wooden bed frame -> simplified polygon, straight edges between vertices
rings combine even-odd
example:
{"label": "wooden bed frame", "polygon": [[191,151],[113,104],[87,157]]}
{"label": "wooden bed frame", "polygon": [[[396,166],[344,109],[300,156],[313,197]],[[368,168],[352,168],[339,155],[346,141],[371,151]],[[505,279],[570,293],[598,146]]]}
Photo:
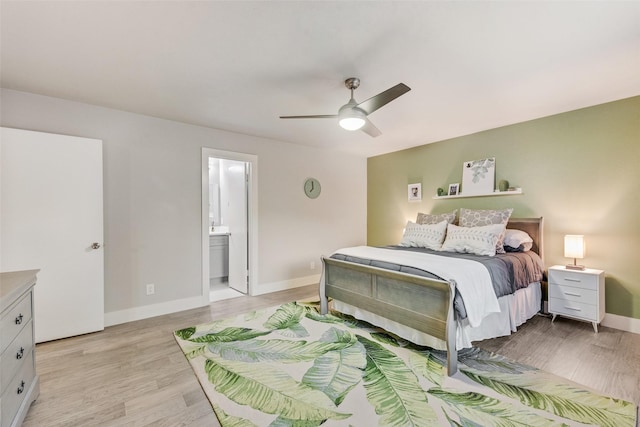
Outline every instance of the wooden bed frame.
{"label": "wooden bed frame", "polygon": [[[447,349],[447,372],[450,377],[457,372],[456,327],[456,317],[453,304],[455,293],[455,284],[445,281],[432,279],[355,263],[322,257],[323,269],[320,282],[321,313],[326,314],[328,310],[328,298],[332,298],[381,316],[412,328],[444,341]],[[543,217],[538,218],[512,218],[506,228],[525,230],[534,240],[532,249],[542,257]]]}

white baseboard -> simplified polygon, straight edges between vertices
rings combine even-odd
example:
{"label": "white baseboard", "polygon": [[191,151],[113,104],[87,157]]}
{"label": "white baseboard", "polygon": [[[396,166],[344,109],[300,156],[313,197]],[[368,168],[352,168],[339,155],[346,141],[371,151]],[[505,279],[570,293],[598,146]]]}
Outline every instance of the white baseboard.
{"label": "white baseboard", "polygon": [[[171,301],[105,313],[105,327],[144,319],[187,310],[204,306],[208,304],[208,295],[204,298],[200,296]],[[284,281],[268,283],[259,285],[253,290],[252,295],[261,295],[274,292],[291,289],[318,283],[320,278],[320,274],[308,276]]]}
{"label": "white baseboard", "polygon": [[613,314],[609,313],[606,313],[601,325],[633,333],[640,334],[640,319],[632,318]]}
{"label": "white baseboard", "polygon": [[197,296],[178,300],[165,302],[128,309],[105,313],[105,327],[158,316],[187,310],[204,306],[208,304],[207,300],[201,296]]}
{"label": "white baseboard", "polygon": [[309,285],[312,284],[318,284],[320,279],[320,274],[314,275],[283,281],[260,284],[255,287],[258,289],[252,289],[252,295],[254,296],[261,295],[274,292],[286,290]]}

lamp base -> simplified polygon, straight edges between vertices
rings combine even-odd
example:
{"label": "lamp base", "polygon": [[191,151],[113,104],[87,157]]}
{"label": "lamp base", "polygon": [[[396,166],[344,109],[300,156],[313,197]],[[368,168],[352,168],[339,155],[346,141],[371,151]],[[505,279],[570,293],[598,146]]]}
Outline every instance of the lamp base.
{"label": "lamp base", "polygon": [[581,270],[579,271],[585,270],[585,266],[581,265],[569,264],[565,266],[566,269],[575,270]]}

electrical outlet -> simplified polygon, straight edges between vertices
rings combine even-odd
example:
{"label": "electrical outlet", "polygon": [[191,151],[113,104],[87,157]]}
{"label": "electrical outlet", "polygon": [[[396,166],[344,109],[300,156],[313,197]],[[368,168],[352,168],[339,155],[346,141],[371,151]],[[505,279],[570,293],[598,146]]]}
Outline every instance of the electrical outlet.
{"label": "electrical outlet", "polygon": [[313,270],[315,269],[315,261],[311,261],[310,264],[310,269]]}
{"label": "electrical outlet", "polygon": [[153,295],[155,292],[155,285],[153,284],[147,284],[146,287],[146,295]]}

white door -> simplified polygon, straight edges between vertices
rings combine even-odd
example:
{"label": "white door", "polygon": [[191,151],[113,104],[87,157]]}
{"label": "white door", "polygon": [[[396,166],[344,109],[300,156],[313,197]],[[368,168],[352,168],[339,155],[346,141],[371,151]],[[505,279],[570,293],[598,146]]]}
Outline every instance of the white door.
{"label": "white door", "polygon": [[248,230],[247,197],[248,163],[240,161],[221,159],[220,164],[221,170],[225,177],[226,190],[228,194],[226,198],[225,217],[230,230],[229,243],[229,272],[228,277],[229,287],[243,293],[248,293]]}
{"label": "white door", "polygon": [[0,143],[0,271],[10,271],[28,269],[40,269],[34,295],[35,340],[41,342],[92,332],[104,329],[104,285],[103,232],[102,142],[98,140],[14,129],[2,128]]}

